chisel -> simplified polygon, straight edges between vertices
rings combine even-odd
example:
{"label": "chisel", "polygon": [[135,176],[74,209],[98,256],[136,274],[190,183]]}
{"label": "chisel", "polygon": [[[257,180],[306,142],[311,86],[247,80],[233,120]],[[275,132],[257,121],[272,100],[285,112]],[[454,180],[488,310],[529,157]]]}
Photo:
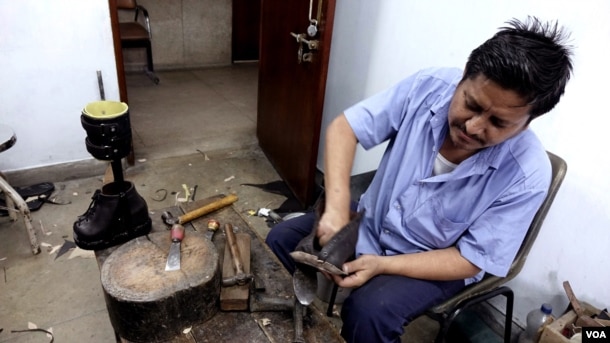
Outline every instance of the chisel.
{"label": "chisel", "polygon": [[175,224],[171,226],[170,235],[172,242],[170,248],[166,265],[165,271],[171,271],[180,270],[180,246],[185,234],[185,228],[180,224]]}

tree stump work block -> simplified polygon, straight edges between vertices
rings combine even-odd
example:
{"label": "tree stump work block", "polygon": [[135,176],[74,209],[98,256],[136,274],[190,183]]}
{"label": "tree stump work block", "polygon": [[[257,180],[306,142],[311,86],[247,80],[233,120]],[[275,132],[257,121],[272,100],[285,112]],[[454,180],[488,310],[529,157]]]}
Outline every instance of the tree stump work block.
{"label": "tree stump work block", "polygon": [[115,330],[121,337],[134,342],[151,342],[167,340],[181,333],[184,329],[196,324],[201,324],[215,315],[218,310],[218,304],[221,282],[219,255],[213,243],[202,234],[197,232],[187,232],[181,244],[181,269],[177,271],[164,271],[171,242],[169,231],[152,233],[147,236],[141,236],[119,247],[106,258],[101,270],[101,279],[110,319]]}

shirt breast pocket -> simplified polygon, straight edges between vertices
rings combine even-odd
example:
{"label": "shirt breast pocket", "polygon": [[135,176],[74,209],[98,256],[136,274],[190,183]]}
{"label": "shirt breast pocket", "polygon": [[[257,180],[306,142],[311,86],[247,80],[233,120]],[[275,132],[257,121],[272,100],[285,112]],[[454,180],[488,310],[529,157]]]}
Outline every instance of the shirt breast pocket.
{"label": "shirt breast pocket", "polygon": [[[459,237],[465,232],[470,223],[452,220],[457,216],[452,216],[452,211],[456,211],[460,206],[453,208],[446,198],[443,200],[438,197],[431,197],[410,213],[405,213],[403,217],[403,224],[411,237],[419,243],[431,249],[445,248],[454,245]],[[463,217],[458,215],[457,217]]]}

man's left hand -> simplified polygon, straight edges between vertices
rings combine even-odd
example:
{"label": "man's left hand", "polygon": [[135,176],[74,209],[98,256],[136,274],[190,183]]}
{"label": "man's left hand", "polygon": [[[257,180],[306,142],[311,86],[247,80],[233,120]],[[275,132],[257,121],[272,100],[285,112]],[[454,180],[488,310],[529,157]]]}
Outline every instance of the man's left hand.
{"label": "man's left hand", "polygon": [[343,270],[350,275],[344,277],[337,275],[331,275],[335,283],[339,286],[345,288],[353,288],[361,286],[370,279],[380,273],[380,267],[381,257],[374,255],[362,255],[355,260],[347,262],[343,265]]}

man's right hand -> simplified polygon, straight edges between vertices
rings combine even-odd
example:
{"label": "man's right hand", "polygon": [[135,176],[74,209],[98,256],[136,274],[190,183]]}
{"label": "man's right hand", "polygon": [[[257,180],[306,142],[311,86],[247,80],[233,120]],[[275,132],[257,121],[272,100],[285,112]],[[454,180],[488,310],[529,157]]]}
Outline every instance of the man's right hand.
{"label": "man's right hand", "polygon": [[326,210],[320,219],[317,230],[317,235],[320,245],[323,246],[327,244],[333,236],[343,228],[349,221],[349,212],[344,215],[337,212]]}

